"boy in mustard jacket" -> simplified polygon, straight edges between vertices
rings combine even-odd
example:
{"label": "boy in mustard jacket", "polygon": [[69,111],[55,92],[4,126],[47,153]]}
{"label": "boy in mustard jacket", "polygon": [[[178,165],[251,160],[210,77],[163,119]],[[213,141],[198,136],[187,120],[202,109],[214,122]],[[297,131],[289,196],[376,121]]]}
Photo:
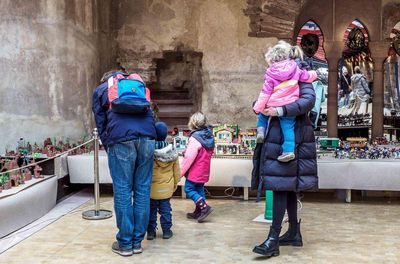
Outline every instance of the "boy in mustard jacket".
{"label": "boy in mustard jacket", "polygon": [[180,171],[179,166],[178,153],[173,149],[171,144],[169,144],[165,141],[168,133],[168,129],[165,123],[161,122],[157,122],[155,125],[157,134],[157,140],[155,144],[154,164],[151,189],[150,212],[150,216],[147,231],[147,240],[152,240],[156,238],[157,220],[157,209],[160,215],[160,221],[163,232],[163,239],[168,239],[173,236],[173,232],[171,231],[172,223],[172,210],[170,200],[180,180]]}

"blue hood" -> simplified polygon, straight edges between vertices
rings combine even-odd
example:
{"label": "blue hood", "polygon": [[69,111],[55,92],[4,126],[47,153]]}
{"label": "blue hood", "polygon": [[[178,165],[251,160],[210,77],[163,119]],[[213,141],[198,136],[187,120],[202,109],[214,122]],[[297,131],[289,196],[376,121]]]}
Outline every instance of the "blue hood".
{"label": "blue hood", "polygon": [[211,127],[206,127],[208,128],[199,129],[192,132],[191,135],[192,136],[201,143],[202,146],[207,149],[214,149],[215,145],[214,136],[211,130]]}

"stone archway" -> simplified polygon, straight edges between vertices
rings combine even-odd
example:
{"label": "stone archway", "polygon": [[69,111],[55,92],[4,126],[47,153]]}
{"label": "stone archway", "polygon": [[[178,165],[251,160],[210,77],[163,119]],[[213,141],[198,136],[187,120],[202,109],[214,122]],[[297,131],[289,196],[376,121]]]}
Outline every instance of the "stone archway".
{"label": "stone archway", "polygon": [[314,125],[319,135],[326,135],[327,105],[326,97],[327,95],[328,73],[328,61],[327,63],[324,47],[324,36],[322,30],[316,22],[312,20],[307,20],[303,25],[298,32],[296,40],[296,45],[300,46],[303,50],[305,59],[308,63],[311,69],[319,71],[319,80],[313,83],[316,94],[316,103],[310,114],[310,118]]}
{"label": "stone archway", "polygon": [[388,135],[390,141],[394,140],[399,141],[400,139],[400,22],[398,22],[392,29],[389,36],[390,37],[391,43],[388,49],[388,56],[385,61],[383,69],[384,77],[384,106],[383,111],[385,130],[384,128],[384,133]]}
{"label": "stone archway", "polygon": [[[341,56],[338,62],[338,132],[339,138],[356,137],[369,137],[372,121],[373,75],[373,62],[369,45],[370,38],[366,26],[360,20],[355,19],[347,27],[343,35],[343,42],[344,44]],[[357,73],[355,69],[360,69],[362,73]]]}

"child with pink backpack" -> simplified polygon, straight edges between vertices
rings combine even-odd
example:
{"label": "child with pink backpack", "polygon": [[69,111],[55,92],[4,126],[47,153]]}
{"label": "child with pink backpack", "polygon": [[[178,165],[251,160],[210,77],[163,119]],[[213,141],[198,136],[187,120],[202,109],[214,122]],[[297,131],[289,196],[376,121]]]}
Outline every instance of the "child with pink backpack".
{"label": "child with pink backpack", "polygon": [[193,213],[187,213],[187,218],[196,220],[200,223],[204,221],[207,216],[213,211],[213,208],[206,203],[204,188],[204,184],[209,181],[211,158],[213,154],[215,145],[213,133],[207,123],[206,117],[202,112],[197,112],[191,116],[188,125],[191,132],[189,139],[187,148],[184,154],[184,157],[181,163],[181,175],[186,177],[186,180],[184,189],[188,197],[194,201],[196,207]]}

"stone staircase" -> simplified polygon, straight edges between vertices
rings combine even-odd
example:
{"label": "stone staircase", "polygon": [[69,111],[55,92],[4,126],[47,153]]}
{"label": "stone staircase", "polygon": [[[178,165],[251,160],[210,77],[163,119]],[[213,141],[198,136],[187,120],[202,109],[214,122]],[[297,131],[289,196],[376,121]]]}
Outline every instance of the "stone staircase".
{"label": "stone staircase", "polygon": [[190,116],[194,111],[194,105],[193,100],[189,98],[189,94],[188,91],[164,91],[156,91],[152,92],[152,98],[153,102],[157,104],[158,110],[157,117],[162,121],[167,123],[170,128],[186,126],[188,122]]}

